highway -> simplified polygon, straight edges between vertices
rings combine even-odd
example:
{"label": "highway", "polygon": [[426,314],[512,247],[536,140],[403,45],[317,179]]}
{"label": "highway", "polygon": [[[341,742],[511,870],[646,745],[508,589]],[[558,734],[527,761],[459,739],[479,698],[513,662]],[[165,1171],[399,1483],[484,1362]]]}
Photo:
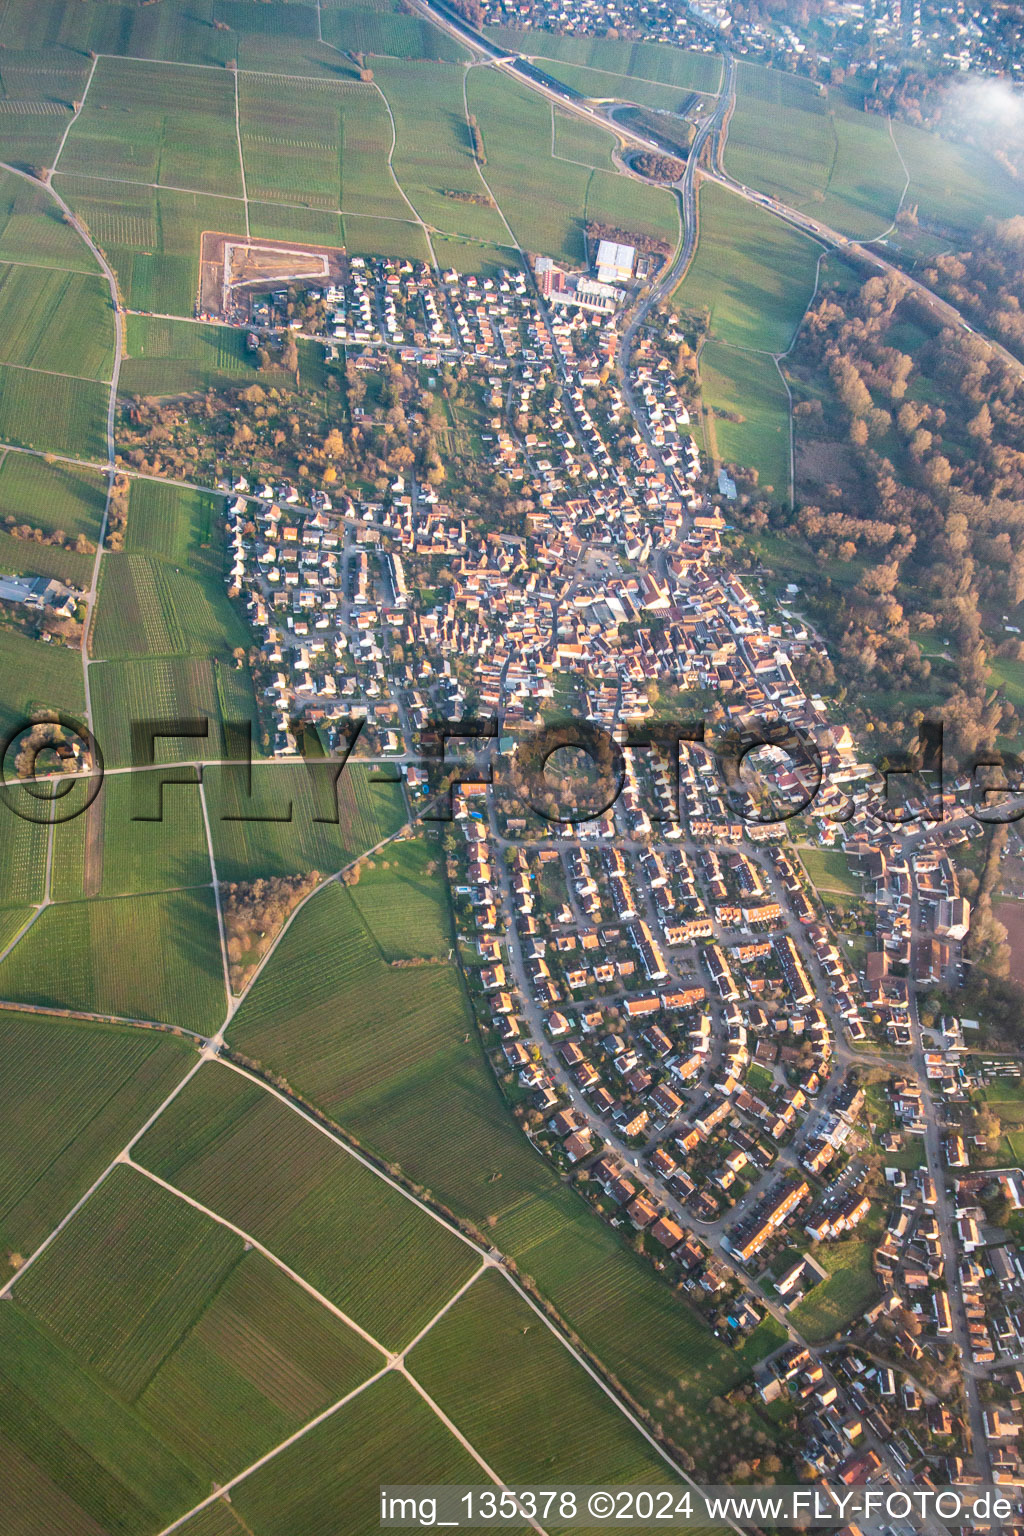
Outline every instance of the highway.
{"label": "highway", "polygon": [[[898,277],[940,324],[956,328],[984,342],[1021,381],[1024,381],[1024,364],[1004,347],[968,322],[952,305],[875,250],[845,236],[815,218],[738,182],[719,169],[701,168],[699,174],[772,213],[802,233],[869,266]],[[412,7],[475,52],[478,61],[497,68],[565,110],[615,134],[623,144],[664,154],[664,147],[581,100],[579,95],[555,81],[525,74],[520,66],[529,62],[516,53],[499,48],[439,0],[408,0]],[[697,240],[696,197],[697,161],[709,135],[718,133],[732,108],[735,85],[735,62],[727,49],[722,48],[725,72],[716,112],[701,126],[688,155],[686,169],[676,188],[682,198],[684,234],[680,251],[643,307],[643,315],[663,295],[670,279],[682,275]],[[635,316],[627,335],[634,335],[642,316]],[[722,139],[712,160],[718,160]],[[618,355],[621,362],[626,337]]]}

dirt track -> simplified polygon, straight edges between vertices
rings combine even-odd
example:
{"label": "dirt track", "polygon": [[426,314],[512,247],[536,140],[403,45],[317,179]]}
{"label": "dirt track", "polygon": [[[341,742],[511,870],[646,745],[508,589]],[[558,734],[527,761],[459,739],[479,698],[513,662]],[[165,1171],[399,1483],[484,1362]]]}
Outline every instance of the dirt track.
{"label": "dirt track", "polygon": [[266,263],[266,270],[261,270],[257,250],[292,254],[298,258],[292,275],[298,275],[303,256],[326,259],[326,271],[311,270],[305,275],[309,280],[340,283],[344,276],[345,251],[341,248],[323,247],[300,241],[262,239],[246,241],[244,234],[206,231],[201,235],[199,305],[200,317],[219,319],[238,319],[235,315],[226,315],[224,303],[224,275],[225,251],[228,246],[250,247],[253,252],[243,269],[234,268],[234,282],[245,282],[250,289],[265,282],[268,287],[287,282],[290,274],[271,260]]}

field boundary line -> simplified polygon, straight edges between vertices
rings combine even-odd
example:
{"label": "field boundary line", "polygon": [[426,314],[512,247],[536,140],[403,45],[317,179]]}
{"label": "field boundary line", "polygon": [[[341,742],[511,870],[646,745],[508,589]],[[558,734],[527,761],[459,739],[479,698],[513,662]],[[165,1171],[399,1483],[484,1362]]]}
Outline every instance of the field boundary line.
{"label": "field boundary line", "polygon": [[[529,264],[526,260],[525,253],[487,179],[475,151],[473,159],[477,174],[487,193],[490,197],[509,235],[511,242],[527,269]],[[467,132],[470,128],[470,115],[467,87],[470,67],[480,67],[480,60],[475,66],[468,62],[463,70],[462,79],[464,110]]]}
{"label": "field boundary line", "polygon": [[[33,904],[34,909],[6,946],[0,953],[0,962],[4,961],[37,920],[45,908],[44,903]],[[6,1007],[15,1008],[20,1006],[14,1003],[6,1004],[0,1001],[0,1007]]]}
{"label": "field boundary line", "polygon": [[251,239],[248,195],[240,126],[238,73],[237,68],[233,72],[235,125],[242,187],[242,198],[244,206],[246,229],[246,241]]}
{"label": "field boundary line", "polygon": [[198,769],[198,786],[214,896],[226,999],[226,1016],[220,1028],[212,1038],[219,1042],[227,1025],[233,1016],[236,1004],[231,982],[226,932],[222,902],[205,791],[202,769]]}
{"label": "field boundary line", "polygon": [[406,1358],[439,1322],[488,1269],[499,1267],[498,1262],[487,1254],[477,1268],[428,1322],[402,1350],[398,1357],[399,1362],[404,1365]]}
{"label": "field boundary line", "polygon": [[388,169],[392,180],[400,195],[414,216],[425,237],[431,263],[435,271],[439,270],[436,254],[434,250],[429,229],[403,188],[393,166],[393,158],[397,143],[397,126],[389,100],[381,86],[374,80],[373,85],[384,103],[392,129],[392,141],[387,158]]}
{"label": "field boundary line", "polygon": [[[403,1365],[399,1364],[396,1369],[423,1400],[447,1430],[476,1462],[498,1487],[504,1488],[508,1486],[426,1391],[419,1382]],[[540,1536],[547,1536],[546,1530],[532,1517],[524,1515],[527,1524]]]}
{"label": "field boundary line", "polygon": [[215,1058],[218,1063],[257,1084],[272,1095],[401,1195],[422,1210],[447,1231],[458,1237],[483,1259],[492,1258],[478,1242],[375,1164],[371,1158],[350,1143],[339,1128],[334,1128],[324,1123],[300,1101],[291,1097],[265,1080],[262,1076],[228,1057],[218,1054]]}
{"label": "field boundary line", "polygon": [[399,1357],[349,1316],[314,1286],[295,1271],[269,1248],[247,1231],[174,1185],[131,1157],[129,1152],[120,1158],[124,1164],[145,1177],[208,1218],[232,1232],[280,1270],[294,1283],[385,1357],[392,1365]]}
{"label": "field boundary line", "polygon": [[389,1373],[394,1367],[387,1365],[305,1424],[242,1471],[219,1486],[216,1491],[194,1506],[161,1530],[156,1536],[170,1536],[198,1513],[221,1500],[239,1484],[332,1416]]}
{"label": "field boundary line", "polygon": [[[23,1003],[7,999],[0,999],[0,1012],[7,1011],[107,1025],[114,1027],[130,1027],[162,1033],[167,1033],[194,1041],[201,1046],[208,1044],[208,1037],[184,1026],[136,1017],[104,1014],[49,1005]],[[50,903],[56,906],[62,903]]]}
{"label": "field boundary line", "polygon": [[71,118],[64,131],[53,162],[49,169],[48,176],[52,176],[57,167],[65,146],[66,141],[85,104],[92,81],[101,55],[97,54],[93,58],[91,68],[81,97],[78,104],[77,109],[73,110]]}
{"label": "field boundary line", "polygon": [[103,1170],[85,1192],[0,1289],[0,1301],[8,1296],[18,1281],[69,1224],[119,1164],[130,1163],[130,1150],[180,1093],[200,1068],[206,1058],[206,1054],[201,1054],[178,1083],[151,1114],[122,1150]]}
{"label": "field boundary line", "polygon": [[[109,386],[110,382],[108,378],[90,378],[54,370],[39,368],[32,365],[4,361],[0,363],[0,368],[21,371],[27,371],[52,377],[60,377],[71,381],[95,384],[101,386]],[[72,273],[71,275],[88,275]],[[34,270],[50,270],[38,268]]]}

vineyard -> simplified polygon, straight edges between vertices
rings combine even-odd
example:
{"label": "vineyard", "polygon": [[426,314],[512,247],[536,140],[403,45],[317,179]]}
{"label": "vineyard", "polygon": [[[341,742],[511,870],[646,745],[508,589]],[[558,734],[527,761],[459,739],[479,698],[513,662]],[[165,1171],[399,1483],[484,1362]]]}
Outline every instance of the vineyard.
{"label": "vineyard", "polygon": [[140,1143],[137,1160],[257,1238],[388,1348],[398,1349],[410,1340],[476,1267],[475,1254],[460,1240],[301,1116],[286,1107],[261,1087],[222,1067],[206,1066]]}

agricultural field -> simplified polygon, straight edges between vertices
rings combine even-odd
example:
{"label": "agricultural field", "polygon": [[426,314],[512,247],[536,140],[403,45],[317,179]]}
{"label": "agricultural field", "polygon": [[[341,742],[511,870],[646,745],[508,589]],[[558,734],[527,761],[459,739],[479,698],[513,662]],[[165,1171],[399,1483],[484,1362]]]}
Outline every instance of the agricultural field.
{"label": "agricultural field", "polygon": [[82,176],[63,173],[64,160],[53,184],[78,217],[82,219],[114,270],[125,307],[151,312],[192,317],[198,296],[200,237],[205,230],[245,234],[244,204],[241,199],[198,192],[180,192],[146,185],[104,181],[101,175]]}
{"label": "agricultural field", "polygon": [[8,452],[0,463],[0,523],[12,518],[16,524],[27,524],[49,534],[61,529],[69,538],[83,536],[95,545],[98,538],[105,502],[105,483],[99,472],[71,466],[47,462],[35,456]]}
{"label": "agricultural field", "polygon": [[[337,763],[314,760],[307,764],[254,764],[252,772],[252,794],[248,795],[247,775],[243,767],[207,767],[204,774],[214,854],[219,880],[233,882],[316,871],[330,876],[398,830],[407,818],[400,786],[372,779],[373,770],[348,763],[334,785]],[[389,848],[382,857],[391,861],[395,851]]]}
{"label": "agricultural field", "polygon": [[552,104],[551,108],[552,130],[552,153],[556,159],[563,159],[595,169],[614,170],[612,152],[616,141],[611,133],[593,129],[590,124],[579,118],[557,110]]}
{"label": "agricultural field", "polygon": [[401,187],[419,214],[430,226],[472,239],[501,244],[508,242],[508,231],[492,202],[477,168],[463,101],[464,70],[452,64],[375,60],[374,79],[386,97],[395,121],[396,141],[392,164]]}
{"label": "agricultural field", "polygon": [[706,415],[705,427],[711,453],[720,462],[757,469],[760,486],[772,486],[781,499],[787,497],[790,488],[789,403],[785,387],[772,357],[708,341],[700,352],[701,395]]}
{"label": "agricultural field", "polygon": [[20,447],[65,454],[98,462],[106,462],[106,424],[109,393],[105,384],[0,365],[0,440]]}
{"label": "agricultural field", "polygon": [[251,353],[246,351],[244,333],[233,327],[189,323],[134,315],[127,316],[126,356],[119,377],[120,395],[173,395],[237,386],[256,377],[257,365]]}
{"label": "agricultural field", "polygon": [[[408,1357],[410,1371],[501,1477],[511,1485],[564,1481],[656,1484],[675,1480],[670,1468],[501,1274],[493,1270],[483,1274]],[[510,1434],[511,1427],[528,1419],[546,1426],[543,1436]]]}
{"label": "agricultural field", "polygon": [[[96,274],[99,270],[94,258],[81,238],[64,220],[58,205],[37,183],[6,172],[0,172],[0,262],[22,261],[36,267],[50,267],[87,274]],[[10,66],[5,61],[0,67],[0,82],[5,80]]]}
{"label": "agricultural field", "polygon": [[265,80],[243,75],[239,80],[239,107],[247,193],[252,200],[278,202],[384,218],[405,218],[409,214],[389,170],[387,156],[392,138],[386,103],[378,90],[357,80],[288,82],[287,91],[267,92]]}
{"label": "agricultural field", "polygon": [[1019,215],[1021,208],[1020,184],[993,157],[978,149],[898,121],[893,123],[893,133],[910,175],[906,204],[916,207],[921,222],[934,226],[941,233],[968,236],[980,227],[987,218],[1003,219]]}
{"label": "agricultural field", "polygon": [[235,129],[235,82],[233,73],[100,56],[83,107],[70,132],[56,167],[64,174],[103,178],[112,183],[124,181],[241,197],[242,179]]}
{"label": "agricultural field", "polygon": [[[153,1020],[211,1033],[221,1021],[227,1004],[213,892],[193,889],[162,894],[62,903],[47,908],[0,965],[0,998],[26,1005],[63,1008],[107,1016]],[[127,955],[145,956],[145,965],[126,964]]]}
{"label": "agricultural field", "polygon": [[228,1507],[235,1525],[229,1531],[207,1510],[182,1526],[179,1536],[238,1536],[240,1519],[260,1536],[294,1536],[295,1531],[317,1536],[364,1536],[379,1524],[379,1486],[408,1479],[422,1485],[486,1482],[485,1474],[408,1382],[391,1372],[232,1489],[230,1505],[210,1505],[219,1518]]}
{"label": "agricultural field", "polygon": [[12,1271],[12,1256],[27,1257],[93,1182],[131,1136],[185,1074],[192,1054],[182,1042],[165,1033],[73,1022],[53,1017],[0,1010],[0,1041],[5,1061],[18,1063],[18,1070],[5,1072],[0,1087],[0,1273],[5,1281]]}
{"label": "agricultural field", "polygon": [[3,698],[0,702],[0,730],[4,737],[27,720],[36,709],[61,709],[80,716],[84,706],[84,690],[81,658],[78,652],[59,644],[47,644],[12,629],[0,629],[0,671],[5,681]]}
{"label": "agricultural field", "polygon": [[425,19],[403,12],[397,0],[380,5],[362,5],[358,2],[351,5],[324,4],[320,11],[324,39],[341,50],[406,59],[421,59],[460,63],[470,56],[457,40]]}
{"label": "agricultural field", "polygon": [[219,553],[219,533],[217,520],[222,504],[219,497],[183,486],[148,480],[138,480],[131,483],[128,521],[124,547],[126,553],[145,555],[184,565]]}
{"label": "agricultural field", "polygon": [[[552,125],[550,106],[523,85],[499,75],[480,83],[472,72],[467,79],[468,105],[478,120],[487,157],[485,176],[522,249],[580,263],[586,259],[584,225],[587,218],[628,225],[638,233],[651,234],[674,245],[678,234],[678,216],[672,195],[663,189],[552,157]],[[602,153],[607,134],[596,127],[575,140],[590,157]]]}
{"label": "agricultural field", "polygon": [[730,121],[725,156],[726,170],[743,184],[762,190],[791,206],[802,209],[845,234],[858,238],[876,238],[893,223],[907,179],[885,117],[864,112],[841,88],[828,89],[804,78],[742,60],[737,67],[737,105]]}
{"label": "agricultural field", "polygon": [[112,368],[114,331],[109,288],[104,277],[17,264],[0,264],[0,362],[92,380],[109,380]]}
{"label": "agricultural field", "polygon": [[679,49],[669,44],[638,42],[589,36],[572,37],[544,31],[527,31],[489,27],[486,32],[493,40],[546,63],[553,60],[661,83],[684,90],[715,94],[721,87],[722,63],[718,54]]}
{"label": "agricultural field", "polygon": [[[254,984],[230,1031],[231,1043],[244,1054],[285,1075],[294,1088],[343,1119],[345,1124],[382,1152],[378,1128],[389,1122],[421,1076],[432,1079],[447,1066],[455,1076],[469,1022],[456,971],[446,962],[404,968],[388,964],[348,889],[337,883],[318,893],[299,913],[268,967]],[[413,927],[421,922],[415,906],[423,899],[407,884],[402,888]],[[395,1021],[402,1020],[402,1049],[395,1050]],[[418,1137],[422,1130],[406,1120],[410,1133]]]}
{"label": "agricultural field", "polygon": [[168,657],[104,662],[90,668],[90,682],[94,713],[94,729],[108,767],[126,767],[133,761],[131,722],[153,720],[198,720],[207,722],[207,736],[195,738],[158,737],[158,761],[173,762],[223,758],[227,753],[222,722],[253,722],[254,750],[258,750],[255,701],[249,669],[218,658]]}
{"label": "agricultural field", "polygon": [[776,354],[787,350],[813,294],[819,247],[769,213],[715,184],[705,183],[699,194],[700,235],[696,254],[672,301],[678,309],[697,314],[708,313],[710,338],[736,346]]}
{"label": "agricultural field", "polygon": [[[605,69],[590,68],[576,64],[556,62],[545,59],[542,65],[546,73],[592,100],[621,101],[677,114],[694,99],[695,93],[691,90]],[[705,98],[709,105],[712,98]]]}
{"label": "agricultural field", "polygon": [[134,1155],[140,1163],[257,1239],[387,1348],[398,1349],[407,1344],[478,1266],[478,1256],[469,1246],[315,1125],[254,1081],[218,1063],[205,1064],[139,1144]]}
{"label": "agricultural field", "polygon": [[246,1249],[243,1239],[134,1170],[117,1167],[63,1233],[14,1286],[14,1303],[61,1343],[74,1363],[97,1377],[137,1418],[166,1442],[186,1465],[218,1480],[235,1473],[369,1377],[384,1361],[377,1351],[259,1252]]}
{"label": "agricultural field", "polygon": [[182,569],[166,560],[125,552],[107,553],[102,562],[96,609],[90,636],[91,654],[100,660],[115,660],[146,657],[220,656],[228,666],[230,650],[250,644],[251,632],[226,597],[223,578],[212,557],[200,568]]}
{"label": "agricultural field", "polygon": [[[257,980],[229,1035],[229,1042],[287,1080],[453,1210],[478,1224],[528,1274],[608,1368],[660,1417],[682,1444],[710,1435],[701,1417],[710,1398],[736,1381],[777,1339],[752,1339],[743,1351],[732,1352],[607,1229],[532,1151],[511,1117],[477,1043],[468,1011],[444,966],[388,970],[355,909],[358,885],[350,891],[336,886],[315,895],[285,934],[273,966]],[[405,893],[406,922],[417,922],[415,897]],[[396,995],[412,982],[414,1002]]]}
{"label": "agricultural field", "polygon": [[[51,894],[55,901],[77,901],[85,897],[134,895],[211,884],[211,869],[198,787],[189,785],[159,787],[164,774],[158,771],[106,776],[94,801],[84,813],[55,827]],[[161,820],[141,819],[161,814]]]}
{"label": "agricultural field", "polygon": [[26,904],[38,904],[44,897],[47,830],[43,821],[28,818],[37,816],[41,809],[39,803],[26,789],[5,785],[3,799],[0,803],[0,869],[2,876],[0,887],[0,907],[22,907]]}
{"label": "agricultural field", "polygon": [[452,942],[446,893],[436,877],[442,851],[436,841],[420,837],[396,842],[374,857],[361,871],[358,883],[350,888],[351,898],[386,961],[447,958]]}
{"label": "agricultural field", "polygon": [[34,540],[15,537],[0,531],[0,571],[15,574],[37,575],[57,579],[71,586],[84,590],[88,588],[91,580],[94,556],[87,554],[81,554],[52,545],[45,545]]}

